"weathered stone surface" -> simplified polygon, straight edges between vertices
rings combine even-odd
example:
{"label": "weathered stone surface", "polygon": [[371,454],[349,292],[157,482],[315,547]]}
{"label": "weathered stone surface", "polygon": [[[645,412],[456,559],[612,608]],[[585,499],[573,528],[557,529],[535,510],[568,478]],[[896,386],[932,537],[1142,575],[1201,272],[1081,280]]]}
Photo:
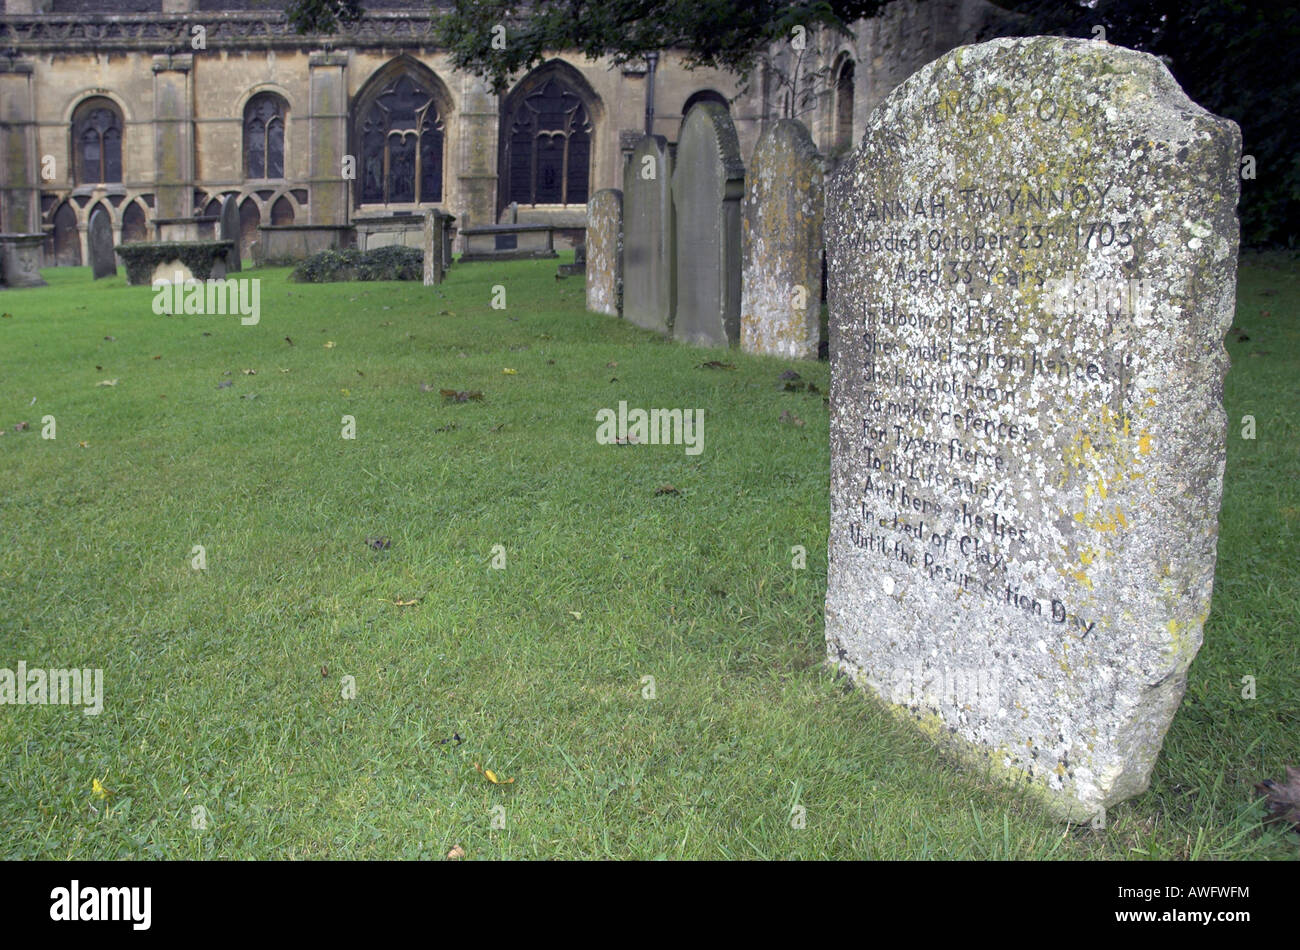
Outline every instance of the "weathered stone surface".
{"label": "weathered stone surface", "polygon": [[830,315],[832,492],[826,630],[831,661],[968,754],[1036,793],[1064,818],[1083,820],[1143,790],[1182,693],[1211,603],[1227,424],[1220,397],[1228,361],[1222,342],[1234,308],[1240,139],[1236,126],[1192,104],[1157,58],[1102,43],[1040,37],[961,47],[920,70],[873,111],[862,145],[832,182],[826,203]]}
{"label": "weathered stone surface", "polygon": [[821,278],[823,241],[823,166],[806,127],[795,119],[783,119],[771,124],[760,138],[751,159],[743,205],[743,270],[740,336],[741,349],[751,352],[782,357],[817,358],[820,339]]}
{"label": "weathered stone surface", "polygon": [[701,102],[690,109],[683,126],[675,158],[672,187],[675,212],[676,300],[673,334],[676,339],[702,345],[726,345],[738,342],[741,295],[741,201],[744,191],[744,171],[736,132],[727,109],[719,103]]}
{"label": "weathered stone surface", "polygon": [[676,288],[676,264],[674,252],[673,204],[671,191],[672,161],[663,136],[644,136],[632,152],[624,169],[623,316],[638,326],[668,334],[673,324]]}
{"label": "weathered stone surface", "polygon": [[43,235],[39,233],[0,233],[0,282],[10,288],[47,286],[39,272],[42,256]]}
{"label": "weathered stone surface", "polygon": [[233,242],[231,249],[227,256],[227,273],[240,272],[242,265],[240,250],[241,236],[241,222],[238,204],[235,195],[230,195],[224,199],[221,210],[218,236],[220,240]]}
{"label": "weathered stone surface", "polygon": [[93,279],[116,276],[117,270],[111,220],[108,213],[101,207],[96,207],[92,212],[89,219],[87,239],[89,258],[92,269]]}
{"label": "weathered stone surface", "polygon": [[439,211],[430,210],[426,212],[424,226],[423,259],[423,282],[425,286],[433,286],[443,281],[445,263],[443,243],[445,239],[445,230]]}
{"label": "weathered stone surface", "polygon": [[586,308],[591,311],[618,316],[621,311],[623,254],[623,191],[616,189],[605,189],[595,193],[587,204],[587,221]]}

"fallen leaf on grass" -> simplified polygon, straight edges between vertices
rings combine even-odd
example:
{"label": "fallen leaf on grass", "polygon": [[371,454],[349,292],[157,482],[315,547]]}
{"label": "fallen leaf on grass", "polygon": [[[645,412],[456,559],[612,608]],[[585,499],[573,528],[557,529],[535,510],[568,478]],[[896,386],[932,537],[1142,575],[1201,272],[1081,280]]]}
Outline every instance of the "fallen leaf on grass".
{"label": "fallen leaf on grass", "polygon": [[14,431],[27,431],[30,427],[28,421],[22,421],[14,425]]}
{"label": "fallen leaf on grass", "polygon": [[392,602],[395,606],[411,606],[419,603],[422,598],[417,598],[411,599],[397,599]]}
{"label": "fallen leaf on grass", "polygon": [[350,390],[345,388],[341,388],[340,393],[346,397],[350,395]]}
{"label": "fallen leaf on grass", "polygon": [[517,370],[507,367],[502,370],[504,375],[517,375]]}
{"label": "fallen leaf on grass", "polygon": [[110,335],[104,337],[104,341],[115,342],[116,338]]}
{"label": "fallen leaf on grass", "polygon": [[632,435],[629,435],[625,437],[616,438],[614,444],[619,445],[631,445],[640,444],[636,436]]}
{"label": "fallen leaf on grass", "polygon": [[1285,770],[1286,774],[1286,782],[1282,785],[1268,778],[1254,786],[1258,792],[1267,796],[1265,804],[1269,814],[1268,822],[1289,823],[1295,831],[1300,832],[1300,768],[1287,766]]}
{"label": "fallen leaf on grass", "polygon": [[367,537],[366,544],[374,550],[383,550],[388,549],[391,545],[390,538],[386,537]]}
{"label": "fallen leaf on grass", "polygon": [[328,666],[323,664],[322,664],[321,668],[321,672],[322,678],[326,678],[328,675]]}
{"label": "fallen leaf on grass", "polygon": [[459,860],[465,857],[466,853],[460,845],[455,845],[447,854],[447,860]]}
{"label": "fallen leaf on grass", "polygon": [[111,387],[116,386],[118,379],[114,378],[110,380],[103,380],[96,384],[98,388],[99,387]]}
{"label": "fallen leaf on grass", "polygon": [[256,375],[256,369],[247,368],[241,371],[245,375]]}
{"label": "fallen leaf on grass", "polygon": [[290,337],[286,336],[284,339],[286,343],[290,345],[294,345],[293,342]]}
{"label": "fallen leaf on grass", "polygon": [[440,389],[440,393],[446,400],[459,403],[463,403],[472,400],[482,401],[484,394],[480,391],[462,391],[451,389]]}
{"label": "fallen leaf on grass", "polygon": [[666,495],[680,495],[680,490],[669,484],[665,484],[658,487],[654,493],[655,496]]}
{"label": "fallen leaf on grass", "polygon": [[13,314],[6,312],[2,314],[0,314],[0,318],[12,318]]}
{"label": "fallen leaf on grass", "polygon": [[254,393],[241,394],[240,398],[250,400],[258,398],[258,394]]}
{"label": "fallen leaf on grass", "polygon": [[698,368],[735,370],[734,364],[723,363],[716,360],[711,360],[698,364]]}
{"label": "fallen leaf on grass", "polygon": [[218,383],[216,388],[221,389],[227,388],[233,386],[233,381],[225,380]]}
{"label": "fallen leaf on grass", "polygon": [[92,793],[96,798],[105,799],[111,794],[103,785],[99,779],[92,779]]}
{"label": "fallen leaf on grass", "polygon": [[151,358],[154,360],[161,360],[162,356],[160,355],[156,355]]}
{"label": "fallen leaf on grass", "polygon": [[330,349],[335,347],[335,343],[332,341],[328,341],[323,344],[324,348]]}
{"label": "fallen leaf on grass", "polygon": [[453,733],[453,736],[438,741],[436,744],[441,745],[445,745],[449,743],[454,743],[457,747],[465,741],[458,733]]}
{"label": "fallen leaf on grass", "polygon": [[81,441],[77,444],[82,448],[87,448],[89,447],[88,442],[84,441]]}
{"label": "fallen leaf on grass", "polygon": [[496,774],[491,769],[483,769],[476,761],[473,766],[491,782],[500,785],[511,784],[516,780],[512,777],[504,780],[498,778]]}
{"label": "fallen leaf on grass", "polygon": [[619,365],[617,361],[611,361],[606,364],[606,368],[615,368]]}
{"label": "fallen leaf on grass", "polygon": [[453,431],[459,427],[457,423],[452,422],[434,429],[435,433],[441,433]]}
{"label": "fallen leaf on grass", "polygon": [[785,423],[798,427],[804,426],[804,421],[796,414],[788,410],[784,410],[779,418],[779,421]]}
{"label": "fallen leaf on grass", "polygon": [[581,620],[582,615],[580,611],[571,611],[573,610],[567,612],[577,620]]}

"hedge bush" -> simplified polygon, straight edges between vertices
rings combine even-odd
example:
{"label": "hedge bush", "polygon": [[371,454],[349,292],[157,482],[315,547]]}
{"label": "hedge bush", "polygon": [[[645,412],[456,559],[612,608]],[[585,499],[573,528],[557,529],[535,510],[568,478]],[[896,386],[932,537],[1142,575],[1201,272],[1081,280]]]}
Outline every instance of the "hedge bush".
{"label": "hedge bush", "polygon": [[128,283],[135,285],[148,284],[155,269],[160,264],[178,260],[185,265],[196,280],[208,280],[218,259],[224,263],[233,245],[233,241],[209,241],[183,242],[169,241],[165,242],[134,242],[119,245],[114,249],[123,262],[127,273]]}
{"label": "hedge bush", "polygon": [[301,262],[290,275],[291,280],[301,282],[366,281],[383,280],[423,280],[423,253],[419,249],[401,246],[386,246],[364,252],[354,249],[323,251]]}

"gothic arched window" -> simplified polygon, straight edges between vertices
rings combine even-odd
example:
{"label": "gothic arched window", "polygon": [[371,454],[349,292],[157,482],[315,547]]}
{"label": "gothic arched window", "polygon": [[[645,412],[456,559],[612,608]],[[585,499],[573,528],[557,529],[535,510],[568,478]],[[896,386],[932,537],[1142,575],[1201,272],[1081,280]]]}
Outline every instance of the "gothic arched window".
{"label": "gothic arched window", "polygon": [[243,131],[244,138],[245,177],[249,179],[279,179],[284,177],[285,103],[281,97],[273,93],[259,93],[251,98],[245,107]]}
{"label": "gothic arched window", "polygon": [[408,75],[402,75],[378,94],[361,118],[360,140],[361,150],[360,191],[362,203],[392,203],[437,202],[442,200],[442,173],[444,130],[432,92]]}
{"label": "gothic arched window", "polygon": [[92,97],[82,102],[74,112],[72,129],[75,176],[78,184],[117,183],[122,182],[122,141],[123,123],[121,113],[116,104],[106,97]]}
{"label": "gothic arched window", "polygon": [[507,201],[530,205],[547,204],[585,204],[588,199],[592,124],[586,108],[578,94],[559,78],[553,76],[517,101],[507,119]]}

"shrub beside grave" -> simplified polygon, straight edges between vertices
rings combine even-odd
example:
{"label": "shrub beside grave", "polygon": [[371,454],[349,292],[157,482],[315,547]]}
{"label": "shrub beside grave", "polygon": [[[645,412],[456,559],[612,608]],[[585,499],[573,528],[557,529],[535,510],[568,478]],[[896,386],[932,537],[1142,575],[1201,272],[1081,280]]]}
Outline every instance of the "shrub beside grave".
{"label": "shrub beside grave", "polygon": [[290,279],[297,282],[369,281],[384,280],[423,280],[424,272],[423,254],[420,249],[394,245],[363,252],[357,249],[329,250],[321,252],[301,262],[290,275]]}
{"label": "shrub beside grave", "polygon": [[[188,269],[195,279],[205,280],[213,276],[224,277],[224,265],[232,245],[231,241],[199,241],[195,242],[139,242],[119,245],[115,250],[125,265],[128,281],[132,285],[149,284],[157,266],[174,261],[179,261]],[[213,269],[218,259],[223,264],[219,274],[213,275]]]}

